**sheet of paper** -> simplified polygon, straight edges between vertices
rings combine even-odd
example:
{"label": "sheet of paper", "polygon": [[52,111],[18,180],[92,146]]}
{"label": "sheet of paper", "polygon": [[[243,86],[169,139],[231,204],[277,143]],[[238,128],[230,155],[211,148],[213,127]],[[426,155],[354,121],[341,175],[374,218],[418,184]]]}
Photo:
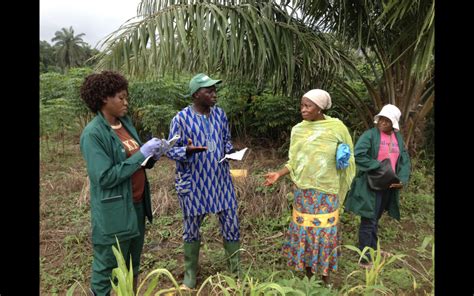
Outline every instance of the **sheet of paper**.
{"label": "sheet of paper", "polygon": [[169,144],[170,148],[173,147],[180,138],[180,136],[178,135],[174,135],[171,139],[166,142]]}
{"label": "sheet of paper", "polygon": [[147,157],[141,164],[142,167],[144,167],[149,159],[154,155],[150,155],[152,156]]}
{"label": "sheet of paper", "polygon": [[225,160],[225,159],[242,160],[244,155],[248,148],[247,147],[243,149],[236,152],[230,154],[226,154],[219,162],[219,163]]}

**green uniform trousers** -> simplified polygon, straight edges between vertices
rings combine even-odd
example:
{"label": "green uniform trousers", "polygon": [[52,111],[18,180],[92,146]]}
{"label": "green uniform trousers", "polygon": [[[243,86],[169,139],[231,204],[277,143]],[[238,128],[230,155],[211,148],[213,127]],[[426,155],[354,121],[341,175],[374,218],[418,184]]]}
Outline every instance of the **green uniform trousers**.
{"label": "green uniform trousers", "polygon": [[[110,279],[111,279],[112,270],[117,267],[117,261],[113,253],[112,245],[101,245],[93,244],[93,258],[92,269],[91,288],[96,296],[110,295],[111,287]],[[134,203],[134,206],[137,216],[140,235],[128,240],[119,242],[121,250],[128,267],[130,260],[130,254],[132,257],[132,264],[134,277],[138,275],[140,264],[140,258],[144,243],[145,222],[144,207],[144,202]]]}

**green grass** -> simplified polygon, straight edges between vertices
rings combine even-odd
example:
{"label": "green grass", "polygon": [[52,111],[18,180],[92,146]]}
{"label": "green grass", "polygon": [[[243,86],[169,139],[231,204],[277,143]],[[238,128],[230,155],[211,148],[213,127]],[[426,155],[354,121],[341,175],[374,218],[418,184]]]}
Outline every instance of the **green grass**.
{"label": "green grass", "polygon": [[[77,282],[86,289],[89,285],[92,256],[90,233],[90,215],[87,197],[83,191],[87,187],[85,166],[79,151],[78,135],[67,137],[64,151],[60,139],[49,138],[48,146],[41,140],[40,178],[40,290],[42,295],[63,294]],[[287,177],[270,190],[264,188],[262,174],[270,168],[280,168],[286,159],[264,159],[273,153],[259,151],[249,155],[249,159],[231,165],[237,168],[247,168],[251,174],[246,181],[236,180],[235,184],[238,194],[242,246],[245,250],[241,256],[244,269],[249,271],[249,283],[265,283],[268,279],[283,287],[288,286],[303,291],[312,290],[334,295],[365,283],[366,278],[362,272],[351,275],[354,271],[360,271],[357,252],[341,247],[342,256],[338,262],[338,272],[332,275],[333,288],[329,289],[317,286],[319,278],[305,279],[303,273],[290,271],[286,266],[286,260],[281,254],[281,248],[290,217],[291,193],[291,183]],[[423,241],[434,233],[434,182],[433,173],[424,162],[416,162],[411,184],[401,192],[401,222],[396,221],[384,214],[380,221],[379,232],[380,242],[383,250],[404,255],[405,263],[398,261],[385,267],[378,277],[383,285],[397,295],[415,295],[432,294],[434,290],[431,253],[432,241],[420,250]],[[151,186],[154,215],[153,224],[147,223],[140,279],[144,279],[147,274],[159,268],[168,270],[179,283],[183,278],[182,217],[173,183],[174,162],[163,157],[148,174]],[[216,216],[210,215],[205,220],[201,228],[203,243],[200,255],[200,266],[198,278],[198,286],[218,273],[226,274],[220,227]],[[342,245],[357,245],[359,217],[343,211],[341,219]],[[172,288],[171,281],[162,276],[160,287]],[[226,286],[226,281],[221,277],[212,279]],[[248,286],[239,286],[242,291],[250,291]],[[413,286],[413,277],[416,281],[416,290]],[[295,291],[287,295],[297,295]],[[77,287],[76,292],[83,291]]]}

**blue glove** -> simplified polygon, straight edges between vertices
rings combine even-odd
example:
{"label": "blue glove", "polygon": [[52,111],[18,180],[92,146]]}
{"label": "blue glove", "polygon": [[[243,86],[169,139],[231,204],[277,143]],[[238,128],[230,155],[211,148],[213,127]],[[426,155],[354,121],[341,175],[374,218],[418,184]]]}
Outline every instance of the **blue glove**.
{"label": "blue glove", "polygon": [[340,169],[344,169],[348,167],[349,165],[349,161],[351,153],[350,154],[350,149],[348,145],[344,143],[342,143],[338,145],[336,153],[336,168],[340,170]]}
{"label": "blue glove", "polygon": [[155,152],[159,150],[162,145],[162,141],[157,138],[152,138],[141,147],[140,148],[140,152],[145,156],[143,157],[147,158],[150,156],[155,154]]}
{"label": "blue glove", "polygon": [[161,156],[162,155],[169,151],[170,147],[169,143],[164,139],[159,140],[157,141],[161,141],[161,146],[157,149],[155,150],[153,158],[158,161]]}

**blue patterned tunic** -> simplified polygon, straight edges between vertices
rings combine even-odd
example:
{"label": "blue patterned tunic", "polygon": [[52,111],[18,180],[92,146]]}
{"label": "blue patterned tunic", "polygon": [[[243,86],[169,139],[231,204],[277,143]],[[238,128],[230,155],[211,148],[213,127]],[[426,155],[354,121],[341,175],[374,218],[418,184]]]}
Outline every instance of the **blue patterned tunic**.
{"label": "blue patterned tunic", "polygon": [[[175,185],[181,207],[185,216],[194,216],[209,213],[216,213],[231,208],[236,208],[237,203],[227,160],[219,162],[233,147],[230,141],[231,136],[225,111],[218,107],[212,107],[208,116],[197,113],[191,106],[187,106],[171,120],[169,140],[176,134],[181,137],[176,144],[166,155],[176,161]],[[188,137],[192,140],[193,146],[208,146],[208,151],[186,155],[186,148]]]}

